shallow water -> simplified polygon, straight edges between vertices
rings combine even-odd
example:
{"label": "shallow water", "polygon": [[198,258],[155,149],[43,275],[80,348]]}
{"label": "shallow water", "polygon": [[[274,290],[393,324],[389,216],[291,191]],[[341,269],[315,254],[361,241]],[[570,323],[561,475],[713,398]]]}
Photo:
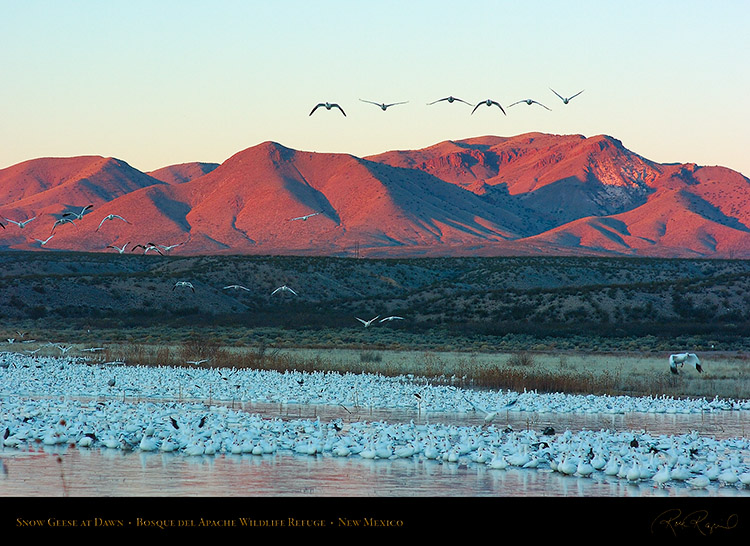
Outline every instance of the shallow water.
{"label": "shallow water", "polygon": [[[227,455],[192,457],[167,453],[126,452],[108,449],[86,449],[56,446],[34,450],[0,449],[0,496],[36,497],[132,497],[136,496],[223,497],[285,496],[304,497],[593,497],[666,497],[695,496],[750,497],[750,488],[710,486],[702,491],[680,486],[657,490],[650,481],[635,483],[602,475],[583,478],[543,470],[523,469],[497,470],[469,462],[449,463],[420,459],[368,460],[357,457],[342,458],[325,455],[306,456],[281,452],[271,455]],[[639,430],[654,434],[682,434],[692,431],[718,439],[744,437],[750,424],[748,412],[723,412],[699,414],[624,414],[607,416],[592,414],[531,414],[524,412],[509,412],[502,417],[502,426],[509,425],[517,430],[553,427],[557,430],[633,430],[636,437]],[[482,425],[484,420],[475,414],[425,415],[407,411],[365,411],[356,415],[344,408],[325,406],[292,406],[272,404],[245,404],[242,409],[254,413],[292,418],[317,416],[323,419],[376,420],[428,422],[453,422],[464,425]]]}

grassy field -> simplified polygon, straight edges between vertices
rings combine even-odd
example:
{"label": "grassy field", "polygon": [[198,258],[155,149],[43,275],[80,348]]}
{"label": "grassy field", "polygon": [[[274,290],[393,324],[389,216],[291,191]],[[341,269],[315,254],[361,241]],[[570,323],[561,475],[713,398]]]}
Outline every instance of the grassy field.
{"label": "grassy field", "polygon": [[[64,353],[69,356],[83,356],[103,362],[119,361],[131,365],[194,367],[189,361],[208,360],[198,365],[207,367],[247,368],[273,370],[323,371],[341,373],[377,373],[385,375],[413,375],[416,381],[482,389],[535,390],[541,392],[564,392],[578,394],[691,397],[750,399],[750,357],[747,353],[712,351],[700,353],[704,373],[685,367],[676,375],[670,373],[666,353],[584,352],[573,350],[539,351],[520,350],[511,352],[428,349],[384,349],[365,345],[347,348],[301,347],[285,343],[277,345],[266,343],[224,345],[217,339],[193,332],[182,340],[169,343],[127,340],[111,340],[100,343],[60,343],[62,347],[72,347]],[[38,355],[62,355],[61,350],[55,345],[37,341],[9,347],[26,350],[39,349]],[[85,350],[94,346],[103,348],[93,353]]]}

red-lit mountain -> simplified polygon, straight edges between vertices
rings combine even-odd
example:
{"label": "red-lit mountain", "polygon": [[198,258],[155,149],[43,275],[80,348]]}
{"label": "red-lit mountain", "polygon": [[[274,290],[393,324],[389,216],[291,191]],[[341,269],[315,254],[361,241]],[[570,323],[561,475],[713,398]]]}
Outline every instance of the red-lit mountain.
{"label": "red-lit mountain", "polygon": [[[657,164],[627,150],[618,140],[607,136],[554,135],[533,133],[510,137],[486,137],[443,142],[421,150],[395,151],[364,158],[349,155],[296,151],[270,141],[241,151],[221,164],[189,163],[143,173],[116,159],[96,157],[48,158],[28,161],[0,171],[0,217],[19,221],[37,216],[22,229],[8,221],[0,234],[0,248],[38,249],[62,214],[94,205],[81,219],[58,225],[44,249],[115,252],[106,245],[184,243],[171,253],[303,254],[389,256],[428,256],[529,254],[750,257],[750,181],[741,174],[722,167],[701,167],[691,164]],[[126,218],[103,221],[111,213]]]}

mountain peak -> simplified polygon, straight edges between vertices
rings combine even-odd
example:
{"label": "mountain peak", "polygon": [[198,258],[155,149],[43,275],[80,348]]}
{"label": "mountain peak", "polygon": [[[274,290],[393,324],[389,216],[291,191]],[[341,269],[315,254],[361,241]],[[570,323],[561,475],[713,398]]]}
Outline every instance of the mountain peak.
{"label": "mountain peak", "polygon": [[[739,173],[720,167],[700,167],[693,164],[657,164],[627,149],[620,140],[608,135],[560,135],[533,132],[510,136],[487,135],[458,140],[447,140],[419,150],[398,150],[361,158],[346,154],[298,151],[269,140],[240,151],[222,163],[183,163],[143,174],[120,159],[97,156],[35,159],[0,170],[0,199],[4,214],[37,218],[22,233],[12,225],[0,231],[0,247],[17,249],[42,249],[33,239],[46,240],[54,222],[63,212],[94,204],[94,208],[73,226],[60,226],[44,249],[106,251],[107,245],[145,238],[166,244],[190,240],[173,253],[301,254],[352,255],[353,249],[374,256],[485,255],[514,253],[601,254],[664,256],[750,257],[750,214],[745,206],[750,196],[750,181]],[[134,223],[106,223],[104,229],[96,230],[105,213],[121,215]]]}

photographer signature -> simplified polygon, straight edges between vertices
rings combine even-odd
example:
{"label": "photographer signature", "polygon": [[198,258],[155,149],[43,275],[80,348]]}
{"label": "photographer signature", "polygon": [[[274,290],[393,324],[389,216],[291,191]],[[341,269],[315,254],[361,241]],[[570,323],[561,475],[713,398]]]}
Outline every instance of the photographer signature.
{"label": "photographer signature", "polygon": [[676,536],[678,531],[695,530],[701,535],[706,536],[710,535],[719,530],[729,530],[735,528],[738,524],[738,514],[730,514],[725,521],[721,521],[715,522],[709,521],[709,515],[707,510],[696,510],[685,514],[679,509],[671,509],[663,512],[652,522],[651,528],[652,534],[657,527],[661,526],[669,530]]}

